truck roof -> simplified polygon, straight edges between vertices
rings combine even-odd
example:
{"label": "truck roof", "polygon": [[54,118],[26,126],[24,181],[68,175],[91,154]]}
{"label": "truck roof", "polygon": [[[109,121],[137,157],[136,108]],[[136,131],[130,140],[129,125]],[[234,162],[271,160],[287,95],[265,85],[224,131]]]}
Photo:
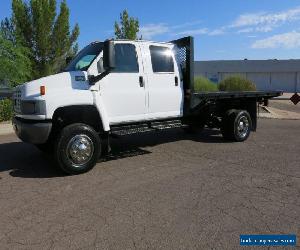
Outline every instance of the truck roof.
{"label": "truck roof", "polygon": [[[109,40],[118,41],[123,41],[138,42],[144,42],[160,44],[170,45],[174,45],[173,43],[169,42],[163,42],[148,40],[140,40],[136,39],[138,40],[124,39],[111,39]],[[89,44],[100,43],[100,41],[99,41],[94,41]]]}
{"label": "truck roof", "polygon": [[148,40],[137,40],[123,39],[114,39],[117,41],[126,41],[141,42],[149,42],[153,43],[164,44],[173,45],[173,43],[167,42],[156,41]]}

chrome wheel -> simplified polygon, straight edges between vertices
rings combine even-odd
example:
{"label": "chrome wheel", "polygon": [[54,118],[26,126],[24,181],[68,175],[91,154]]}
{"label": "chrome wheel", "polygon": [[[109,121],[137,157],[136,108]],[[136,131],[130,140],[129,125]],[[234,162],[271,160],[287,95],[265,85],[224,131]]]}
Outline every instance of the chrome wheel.
{"label": "chrome wheel", "polygon": [[91,159],[93,155],[94,151],[94,146],[92,141],[87,135],[81,134],[83,135],[77,135],[72,138],[69,142],[67,146],[67,154],[70,161],[75,165],[80,166],[85,164],[89,162]]}
{"label": "chrome wheel", "polygon": [[249,121],[247,117],[245,116],[241,116],[237,122],[237,133],[241,139],[242,138],[243,138],[247,136],[249,129]]}

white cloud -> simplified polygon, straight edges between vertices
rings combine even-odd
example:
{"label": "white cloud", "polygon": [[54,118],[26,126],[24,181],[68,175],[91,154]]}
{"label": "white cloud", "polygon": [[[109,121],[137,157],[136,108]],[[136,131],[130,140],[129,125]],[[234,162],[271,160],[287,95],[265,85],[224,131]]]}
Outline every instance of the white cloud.
{"label": "white cloud", "polygon": [[243,28],[245,29],[238,30],[237,33],[250,33],[254,31],[254,29],[252,28]]}
{"label": "white cloud", "polygon": [[140,30],[140,36],[141,34],[144,39],[151,39],[156,36],[164,34],[181,35],[185,35],[191,32],[195,35],[200,34],[206,33],[206,29],[201,28],[190,30],[184,31],[180,31],[187,27],[194,26],[202,22],[202,21],[197,20],[199,21],[196,21],[188,22],[176,25],[169,25],[164,23],[152,24],[147,24],[141,27]]}
{"label": "white cloud", "polygon": [[271,31],[275,28],[285,23],[294,21],[300,19],[300,7],[295,7],[297,8],[289,9],[290,10],[274,13],[260,12],[240,15],[229,27],[232,28],[244,28],[240,30],[239,29],[239,33],[246,33],[255,31],[258,32],[267,32]]}
{"label": "white cloud", "polygon": [[197,25],[203,22],[199,20],[198,21],[194,21],[188,22],[185,23],[172,26],[172,29],[180,29],[188,27]]}
{"label": "white cloud", "polygon": [[170,28],[166,24],[160,23],[158,24],[149,24],[141,27],[140,30],[140,34],[142,35],[143,39],[150,39],[155,36],[163,34],[170,32]]}
{"label": "white cloud", "polygon": [[212,36],[223,35],[229,33],[247,34],[252,35],[258,33],[267,33],[272,31],[276,28],[287,23],[295,21],[300,20],[300,6],[285,11],[275,12],[259,12],[255,13],[243,14],[237,17],[231,24],[224,26],[217,27],[214,29],[205,28],[200,26],[203,21],[193,21],[175,25],[171,25],[163,23],[154,24],[149,24],[145,25],[140,28],[140,35],[145,39],[151,39],[159,35],[167,34],[170,36],[180,36],[193,35],[191,36],[204,35]]}
{"label": "white cloud", "polygon": [[221,35],[225,34],[224,28],[225,29],[224,27],[221,28],[213,30],[210,32],[209,33],[210,36],[214,36]]}
{"label": "white cloud", "polygon": [[209,32],[207,28],[199,28],[197,29],[193,29],[180,32],[177,33],[177,35],[200,35],[207,34]]}
{"label": "white cloud", "polygon": [[216,36],[225,34],[225,27],[221,27],[221,28],[211,30],[207,28],[197,28],[184,31],[176,33],[176,35],[192,35],[190,36],[203,35]]}
{"label": "white cloud", "polygon": [[237,31],[237,33],[246,33],[261,32],[266,33],[272,31],[274,27],[273,27],[269,25],[264,25],[266,26],[251,27],[242,29]]}
{"label": "white cloud", "polygon": [[264,26],[260,26],[255,28],[255,31],[260,32],[264,32],[264,33],[272,31],[274,28],[274,26],[270,25],[266,25]]}
{"label": "white cloud", "polygon": [[275,35],[265,39],[258,40],[253,43],[251,47],[255,49],[277,48],[285,48],[287,49],[300,48],[300,33],[295,31],[291,32]]}

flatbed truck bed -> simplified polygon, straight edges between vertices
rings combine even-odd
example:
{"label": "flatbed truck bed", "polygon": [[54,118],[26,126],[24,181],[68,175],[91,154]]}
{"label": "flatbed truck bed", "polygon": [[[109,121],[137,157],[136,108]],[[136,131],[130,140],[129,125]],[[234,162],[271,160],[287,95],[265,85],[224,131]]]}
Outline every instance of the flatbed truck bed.
{"label": "flatbed truck bed", "polygon": [[193,97],[195,98],[206,99],[219,99],[238,98],[255,98],[259,101],[263,101],[266,97],[267,99],[277,97],[283,94],[282,93],[281,91],[223,91],[219,91],[217,92],[197,92],[193,93]]}

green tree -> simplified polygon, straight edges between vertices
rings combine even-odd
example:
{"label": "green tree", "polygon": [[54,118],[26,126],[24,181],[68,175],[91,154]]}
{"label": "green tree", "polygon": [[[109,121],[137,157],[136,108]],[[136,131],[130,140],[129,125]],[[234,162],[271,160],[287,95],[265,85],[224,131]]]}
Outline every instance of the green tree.
{"label": "green tree", "polygon": [[15,34],[15,30],[12,19],[5,18],[5,19],[1,21],[0,28],[1,36],[2,34],[3,38],[8,40],[14,43],[16,43]]}
{"label": "green tree", "polygon": [[120,24],[117,22],[115,22],[115,35],[117,39],[126,39],[135,40],[137,39],[137,35],[139,31],[139,23],[138,19],[132,18],[134,17],[129,17],[127,10],[124,10],[120,15]]}
{"label": "green tree", "polygon": [[70,35],[69,15],[70,16],[68,7],[65,1],[63,1],[60,7],[60,13],[54,25],[53,34],[53,52],[55,60],[54,59],[55,64],[54,64],[57,69],[61,68],[65,66],[65,61],[66,57],[74,57],[78,51],[78,45],[76,42],[80,32],[78,24],[76,24]]}
{"label": "green tree", "polygon": [[13,87],[30,79],[32,74],[31,65],[29,58],[29,53],[30,53],[28,49],[17,44],[15,44],[11,41],[3,37],[2,32],[0,32],[0,83]]}
{"label": "green tree", "polygon": [[60,5],[60,11],[58,16],[56,12],[56,0],[32,0],[28,1],[20,0],[13,0],[12,3],[13,17],[13,21],[15,28],[15,35],[16,39],[22,46],[27,47],[30,51],[30,59],[34,68],[33,77],[37,78],[55,73],[62,69],[65,65],[66,58],[72,56],[77,53],[78,46],[76,42],[79,35],[79,27],[77,23],[72,31],[70,31],[69,17],[70,13],[66,0],[63,0]]}
{"label": "green tree", "polygon": [[11,119],[13,114],[13,110],[12,101],[8,99],[2,99],[4,100],[0,100],[0,122],[5,121],[7,121]]}

